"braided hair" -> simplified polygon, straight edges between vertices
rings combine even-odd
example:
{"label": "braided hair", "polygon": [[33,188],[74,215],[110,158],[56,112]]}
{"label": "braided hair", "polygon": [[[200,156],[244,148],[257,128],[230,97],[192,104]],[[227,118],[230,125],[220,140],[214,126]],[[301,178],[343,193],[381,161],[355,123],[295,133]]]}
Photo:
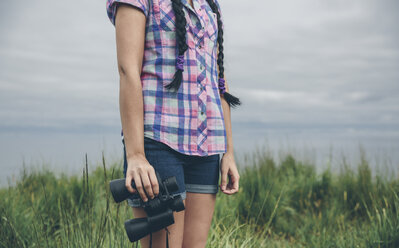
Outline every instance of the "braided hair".
{"label": "braided hair", "polygon": [[[176,37],[177,43],[178,55],[176,59],[176,71],[173,78],[172,82],[165,86],[168,89],[178,90],[181,84],[183,76],[182,76],[184,60],[184,54],[188,47],[186,41],[186,19],[183,10],[183,5],[181,0],[172,0],[172,7],[175,14],[176,20]],[[217,62],[219,70],[219,75],[218,86],[220,94],[226,101],[230,105],[228,106],[234,107],[241,104],[240,100],[236,97],[226,91],[225,86],[223,58],[224,60],[223,34],[221,17],[217,6],[214,0],[206,0],[212,10],[217,16],[218,32],[218,36],[217,40],[219,48],[217,58]]]}

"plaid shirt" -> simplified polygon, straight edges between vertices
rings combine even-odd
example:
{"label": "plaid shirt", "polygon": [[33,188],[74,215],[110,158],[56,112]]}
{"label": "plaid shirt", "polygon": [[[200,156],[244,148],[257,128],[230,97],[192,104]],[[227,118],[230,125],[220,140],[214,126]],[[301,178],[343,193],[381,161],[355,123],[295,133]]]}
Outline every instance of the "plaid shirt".
{"label": "plaid shirt", "polygon": [[[207,156],[227,151],[226,133],[222,106],[218,88],[217,59],[217,38],[218,34],[217,17],[205,0],[193,0],[194,9],[186,0],[182,0],[183,8],[186,18],[187,42],[188,48],[185,53],[183,80],[177,93],[172,90],[167,90],[164,86],[172,81],[176,68],[176,58],[178,54],[176,49],[175,18],[171,0],[107,0],[106,8],[109,19],[115,26],[115,16],[118,3],[123,3],[131,5],[141,10],[146,17],[146,24],[145,45],[141,78],[143,94],[144,114],[144,136],[161,142],[181,153],[189,155]],[[217,0],[214,0],[218,7],[220,12],[220,6]],[[123,141],[123,130],[121,134]]]}

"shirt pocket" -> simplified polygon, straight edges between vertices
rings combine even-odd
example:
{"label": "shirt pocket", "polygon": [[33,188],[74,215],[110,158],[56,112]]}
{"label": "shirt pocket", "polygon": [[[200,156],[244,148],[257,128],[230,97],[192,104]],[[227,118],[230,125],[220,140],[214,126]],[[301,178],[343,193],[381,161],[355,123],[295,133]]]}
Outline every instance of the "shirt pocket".
{"label": "shirt pocket", "polygon": [[211,10],[207,10],[208,18],[209,21],[208,22],[207,29],[206,27],[207,34],[210,40],[214,41],[217,39],[218,33],[217,17],[216,13],[215,13]]}
{"label": "shirt pocket", "polygon": [[175,24],[176,19],[174,11],[172,6],[172,2],[169,0],[159,0],[159,5],[160,9],[159,13],[160,25],[161,29],[165,31],[176,31],[176,22]]}

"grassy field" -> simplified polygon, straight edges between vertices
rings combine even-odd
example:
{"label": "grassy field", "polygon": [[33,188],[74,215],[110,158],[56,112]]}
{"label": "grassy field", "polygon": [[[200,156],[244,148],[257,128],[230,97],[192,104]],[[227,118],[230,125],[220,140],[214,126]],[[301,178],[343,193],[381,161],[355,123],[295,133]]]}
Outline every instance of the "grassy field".
{"label": "grassy field", "polygon": [[[258,153],[254,155],[250,166],[238,165],[240,170],[240,192],[233,196],[218,195],[216,208],[207,247],[375,247],[399,247],[399,179],[381,174],[373,175],[367,160],[362,158],[359,165],[350,166],[344,162],[339,172],[328,170],[318,174],[314,165],[300,161],[289,153],[278,163],[272,156]],[[47,169],[29,170],[24,169],[15,187],[0,189],[0,247],[132,247],[124,230],[124,221],[131,218],[131,211],[126,202],[119,204],[114,203],[109,191],[108,182],[112,179],[123,177],[121,160],[106,164],[103,157],[103,163],[89,173],[86,165],[83,171],[83,175],[77,176],[56,175]]]}

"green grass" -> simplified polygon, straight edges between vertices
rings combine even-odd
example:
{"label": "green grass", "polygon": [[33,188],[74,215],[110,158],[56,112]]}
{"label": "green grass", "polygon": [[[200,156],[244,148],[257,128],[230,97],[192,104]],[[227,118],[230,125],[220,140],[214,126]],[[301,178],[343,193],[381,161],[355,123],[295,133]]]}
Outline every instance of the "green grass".
{"label": "green grass", "polygon": [[[239,193],[231,197],[219,193],[207,247],[358,247],[399,247],[399,179],[392,176],[373,175],[366,159],[362,156],[360,164],[354,167],[344,163],[340,172],[332,172],[329,168],[318,174],[314,165],[300,161],[291,154],[287,154],[278,165],[272,156],[266,153],[254,155],[250,165],[239,165],[241,178]],[[125,220],[132,218],[132,212],[125,202],[121,204],[114,203],[110,194],[108,184],[110,180],[123,177],[122,168],[122,161],[115,161],[111,164],[106,164],[103,156],[103,163],[88,173],[87,163],[81,176],[54,175],[51,171],[45,168],[28,172],[25,168],[15,186],[0,189],[0,247],[133,247],[126,235],[123,224]]]}

